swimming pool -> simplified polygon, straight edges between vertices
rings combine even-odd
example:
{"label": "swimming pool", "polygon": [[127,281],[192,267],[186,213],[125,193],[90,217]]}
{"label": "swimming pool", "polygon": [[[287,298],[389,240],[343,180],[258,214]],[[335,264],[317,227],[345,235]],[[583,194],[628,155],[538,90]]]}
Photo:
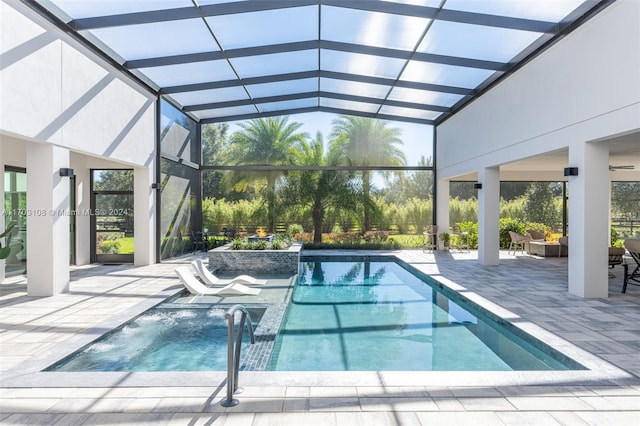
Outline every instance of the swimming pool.
{"label": "swimming pool", "polygon": [[[441,288],[432,279],[389,257],[371,257],[327,258],[306,256],[301,262],[298,279],[288,304],[264,314],[270,307],[250,308],[254,326],[265,316],[271,318],[279,309],[276,340],[271,339],[267,357],[261,348],[258,355],[265,359],[262,366],[252,369],[299,371],[354,371],[358,370],[373,371],[488,371],[585,369],[581,365],[518,330],[449,290]],[[47,369],[47,371],[206,371],[226,369],[226,348],[227,330],[223,314],[229,306],[197,303],[179,306],[170,299],[107,334]],[[243,346],[243,356],[252,351]]]}
{"label": "swimming pool", "polygon": [[419,277],[396,262],[386,258],[374,259],[328,260],[321,258],[305,258],[300,269],[299,279],[277,338],[269,365],[270,370],[383,370],[456,371],[564,370],[580,368],[576,363],[556,358],[544,344],[515,334],[460,299],[445,296],[440,290],[424,283],[429,277]]}
{"label": "swimming pool", "polygon": [[[185,308],[164,307],[162,304],[147,311],[118,328],[108,333],[86,347],[50,367],[47,371],[213,371],[226,369],[227,355],[227,327],[224,315],[226,310],[216,306],[205,306]],[[264,313],[264,309],[248,309],[253,323],[257,324]],[[248,343],[247,332],[243,338],[243,347]]]}

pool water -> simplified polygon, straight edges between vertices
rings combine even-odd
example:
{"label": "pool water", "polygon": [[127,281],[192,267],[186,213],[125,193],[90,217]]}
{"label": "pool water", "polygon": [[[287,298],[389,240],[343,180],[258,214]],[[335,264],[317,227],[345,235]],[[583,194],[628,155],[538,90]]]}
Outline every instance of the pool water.
{"label": "pool water", "polygon": [[338,261],[316,258],[302,263],[298,281],[285,315],[269,364],[269,370],[420,370],[461,371],[560,370],[579,367],[572,363],[561,362],[533,344],[505,330],[495,322],[480,316],[479,312],[471,313],[468,307],[447,297],[424,282],[428,277],[419,278],[396,262],[379,260]]}
{"label": "pool water", "polygon": [[[303,257],[298,277],[267,364],[266,359],[260,368],[271,370],[349,371],[362,370],[376,371],[395,370],[488,371],[585,369],[575,362],[496,317],[492,320],[490,315],[450,290],[440,288],[432,279],[386,257],[361,257],[338,260],[316,257]],[[227,359],[227,327],[224,314],[230,306],[194,303],[187,306],[175,304],[171,298],[115,329],[50,367],[45,371],[225,371]],[[263,306],[249,307],[255,329],[268,308]],[[247,354],[248,335],[245,331],[242,353]],[[270,328],[271,315],[265,327]]]}
{"label": "pool water", "polygon": [[[225,370],[227,366],[227,327],[224,315],[226,311],[220,307],[179,309],[155,307],[109,333],[80,351],[50,367],[48,371],[194,371]],[[250,310],[253,325],[257,323],[264,310]],[[248,333],[244,332],[243,347],[248,343]]]}

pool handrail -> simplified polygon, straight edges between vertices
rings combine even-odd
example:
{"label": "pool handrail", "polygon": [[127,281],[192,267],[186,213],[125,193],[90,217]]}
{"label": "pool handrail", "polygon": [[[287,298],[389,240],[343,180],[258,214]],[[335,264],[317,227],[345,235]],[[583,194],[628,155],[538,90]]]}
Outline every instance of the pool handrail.
{"label": "pool handrail", "polygon": [[[238,384],[239,364],[241,347],[244,325],[247,317],[249,318],[248,327],[251,344],[255,344],[255,340],[252,322],[250,314],[244,305],[236,304],[229,309],[225,314],[228,326],[228,346],[227,369],[227,394],[226,399],[221,402],[221,405],[225,407],[232,407],[238,405],[239,401],[233,398],[233,394],[242,391],[242,389],[238,390]],[[234,325],[235,313],[241,311],[241,317],[238,332],[234,337]]]}

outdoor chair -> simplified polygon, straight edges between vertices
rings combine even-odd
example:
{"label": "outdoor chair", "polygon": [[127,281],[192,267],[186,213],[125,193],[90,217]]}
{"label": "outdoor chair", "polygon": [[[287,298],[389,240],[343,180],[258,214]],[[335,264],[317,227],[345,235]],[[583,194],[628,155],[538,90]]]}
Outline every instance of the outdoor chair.
{"label": "outdoor chair", "polygon": [[530,238],[529,241],[545,241],[545,234],[542,232],[534,230],[526,230],[526,235]]}
{"label": "outdoor chair", "polygon": [[224,228],[222,229],[223,233],[223,236],[226,243],[232,242],[235,238],[236,230],[233,228]]}
{"label": "outdoor chair", "polygon": [[[622,265],[624,270],[624,281],[628,280],[627,279],[628,273],[628,265],[624,261],[625,248],[613,247],[608,247],[608,265],[610,269],[612,269],[617,265]],[[615,274],[610,271],[608,274],[609,278],[615,278]]]}
{"label": "outdoor chair", "polygon": [[201,259],[196,259],[191,262],[197,273],[204,283],[210,285],[215,286],[226,285],[232,283],[239,283],[245,285],[263,285],[267,283],[267,280],[257,279],[248,275],[239,275],[230,279],[221,279],[217,277],[205,267]]}
{"label": "outdoor chair", "polygon": [[187,266],[178,266],[175,270],[183,285],[190,293],[200,295],[258,295],[262,289],[251,288],[242,284],[235,282],[230,283],[223,287],[219,288],[211,288],[206,286],[199,281],[198,280]]}
{"label": "outdoor chair", "polygon": [[437,226],[435,225],[428,226],[423,234],[424,236],[424,242],[423,251],[432,250],[432,251],[437,249]]}
{"label": "outdoor chair", "polygon": [[197,232],[191,231],[191,237],[193,252],[194,253],[199,250],[208,250],[209,246],[208,239],[204,237],[203,233],[198,231]]}
{"label": "outdoor chair", "polygon": [[509,254],[512,249],[515,256],[516,251],[519,246],[523,253],[525,249],[525,245],[530,239],[526,236],[513,231],[508,231],[511,239],[511,241],[508,252]]}
{"label": "outdoor chair", "polygon": [[454,226],[452,233],[452,243],[451,245],[452,249],[463,250],[469,250],[469,236],[468,232],[463,232],[458,226]]}
{"label": "outdoor chair", "polygon": [[[640,239],[628,239],[624,241],[624,245],[626,249],[629,253],[636,264],[635,267],[632,265],[630,266],[634,267],[633,271],[628,275],[626,277],[623,284],[622,293],[626,293],[627,284],[631,283],[632,285],[640,285]],[[630,281],[634,281],[632,284]]]}

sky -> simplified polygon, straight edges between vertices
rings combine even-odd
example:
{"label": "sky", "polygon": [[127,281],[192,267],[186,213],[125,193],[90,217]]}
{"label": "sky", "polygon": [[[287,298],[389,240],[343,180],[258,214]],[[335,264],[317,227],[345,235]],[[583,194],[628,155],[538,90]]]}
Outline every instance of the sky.
{"label": "sky", "polygon": [[[396,122],[390,122],[390,126],[398,128],[402,131],[401,138],[403,141],[403,149],[407,158],[407,166],[417,166],[421,156],[427,158],[432,156],[433,148],[433,126],[394,121]],[[291,115],[289,119],[290,123],[294,121],[303,123],[302,131],[308,133],[310,137],[315,137],[316,132],[319,131],[324,135],[325,143],[328,141],[332,126],[332,122],[339,115],[322,112],[313,112],[309,113]],[[231,133],[235,132],[239,128],[231,124]]]}

